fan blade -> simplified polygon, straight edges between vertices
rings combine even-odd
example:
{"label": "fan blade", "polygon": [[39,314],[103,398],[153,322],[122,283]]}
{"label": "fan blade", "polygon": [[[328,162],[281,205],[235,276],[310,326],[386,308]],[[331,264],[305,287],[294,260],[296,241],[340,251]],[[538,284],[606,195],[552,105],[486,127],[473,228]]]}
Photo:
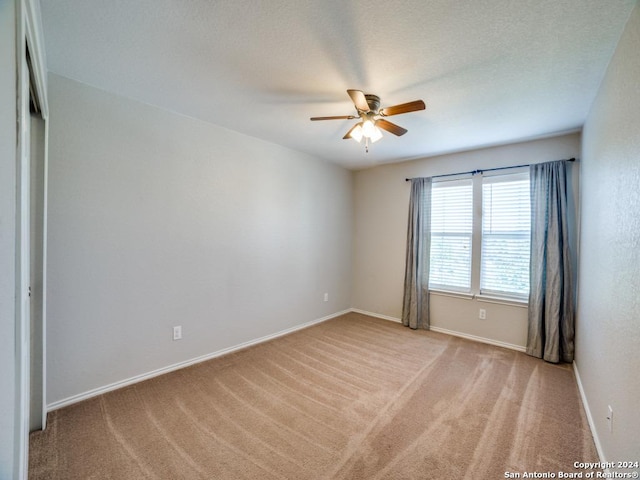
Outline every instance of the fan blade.
{"label": "fan blade", "polygon": [[366,112],[370,112],[370,109],[363,92],[359,90],[347,90],[347,92],[351,98],[355,106],[358,111]]}
{"label": "fan blade", "polygon": [[349,139],[351,138],[351,134],[354,129],[359,125],[360,125],[360,123],[356,123],[353,127],[349,129],[349,130],[345,135],[343,138],[344,139]]}
{"label": "fan blade", "polygon": [[420,100],[415,101],[406,103],[389,107],[384,108],[380,110],[379,114],[385,116],[389,116],[407,113],[420,110],[424,110],[426,107],[424,101]]}
{"label": "fan blade", "polygon": [[401,136],[408,132],[407,130],[399,126],[384,119],[379,119],[375,122],[375,126],[379,127],[397,136]]}
{"label": "fan blade", "polygon": [[335,116],[315,117],[311,117],[310,120],[312,121],[327,120],[349,119],[359,118],[357,117],[352,115],[348,115],[346,116]]}

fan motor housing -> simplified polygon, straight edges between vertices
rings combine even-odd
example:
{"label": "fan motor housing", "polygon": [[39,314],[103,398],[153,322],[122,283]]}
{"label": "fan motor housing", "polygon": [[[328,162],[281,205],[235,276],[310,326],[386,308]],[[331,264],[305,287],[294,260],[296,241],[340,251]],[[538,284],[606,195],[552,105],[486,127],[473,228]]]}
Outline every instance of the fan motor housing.
{"label": "fan motor housing", "polygon": [[380,107],[380,100],[379,96],[371,94],[365,94],[365,98],[369,107],[370,111],[374,112],[378,112],[378,111]]}

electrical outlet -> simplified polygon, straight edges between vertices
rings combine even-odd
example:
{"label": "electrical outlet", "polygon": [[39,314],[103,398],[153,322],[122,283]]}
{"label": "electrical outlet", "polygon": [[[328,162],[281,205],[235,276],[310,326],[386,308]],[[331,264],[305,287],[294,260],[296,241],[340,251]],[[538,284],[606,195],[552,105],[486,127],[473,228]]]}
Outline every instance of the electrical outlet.
{"label": "electrical outlet", "polygon": [[609,405],[608,404],[607,417],[606,416],[607,420],[608,427],[610,432],[612,432],[613,426],[613,411],[611,406]]}
{"label": "electrical outlet", "polygon": [[329,298],[329,294],[328,293],[324,293],[324,302],[328,302]]}
{"label": "electrical outlet", "polygon": [[479,309],[479,319],[486,319],[486,309]]}
{"label": "electrical outlet", "polygon": [[182,330],[181,326],[174,326],[173,329],[173,340],[180,340],[182,337]]}

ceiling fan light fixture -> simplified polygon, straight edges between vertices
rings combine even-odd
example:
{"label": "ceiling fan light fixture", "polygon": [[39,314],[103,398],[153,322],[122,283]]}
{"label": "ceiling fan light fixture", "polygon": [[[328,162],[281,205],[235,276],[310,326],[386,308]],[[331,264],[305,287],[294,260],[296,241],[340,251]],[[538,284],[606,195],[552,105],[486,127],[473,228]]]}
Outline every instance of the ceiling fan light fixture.
{"label": "ceiling fan light fixture", "polygon": [[362,124],[358,123],[355,128],[351,131],[350,136],[352,138],[356,141],[359,142],[361,141],[364,135]]}
{"label": "ceiling fan light fixture", "polygon": [[357,115],[326,116],[320,117],[312,117],[309,119],[313,121],[322,120],[342,120],[346,119],[351,120],[359,117],[361,121],[351,127],[342,138],[345,139],[351,138],[360,143],[364,137],[365,141],[365,151],[368,152],[369,143],[375,143],[383,137],[382,129],[394,135],[399,137],[407,133],[407,130],[385,119],[385,117],[418,111],[426,108],[424,101],[417,100],[380,109],[380,99],[377,95],[369,94],[365,94],[360,90],[349,89],[347,92],[353,102]]}
{"label": "ceiling fan light fixture", "polygon": [[374,125],[373,121],[372,121],[368,119],[363,122],[362,127],[362,131],[363,135],[367,138],[372,138],[376,129]]}
{"label": "ceiling fan light fixture", "polygon": [[372,134],[369,137],[372,143],[374,143],[381,139],[383,135],[382,134],[381,130],[377,127],[375,126],[374,125]]}

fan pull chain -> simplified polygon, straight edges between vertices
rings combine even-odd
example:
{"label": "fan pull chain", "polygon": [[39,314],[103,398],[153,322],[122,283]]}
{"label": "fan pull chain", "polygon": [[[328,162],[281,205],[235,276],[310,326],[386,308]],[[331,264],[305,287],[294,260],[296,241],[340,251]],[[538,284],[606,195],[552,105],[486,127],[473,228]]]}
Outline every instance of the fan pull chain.
{"label": "fan pull chain", "polygon": [[365,153],[368,154],[369,152],[369,138],[367,137],[365,137]]}

